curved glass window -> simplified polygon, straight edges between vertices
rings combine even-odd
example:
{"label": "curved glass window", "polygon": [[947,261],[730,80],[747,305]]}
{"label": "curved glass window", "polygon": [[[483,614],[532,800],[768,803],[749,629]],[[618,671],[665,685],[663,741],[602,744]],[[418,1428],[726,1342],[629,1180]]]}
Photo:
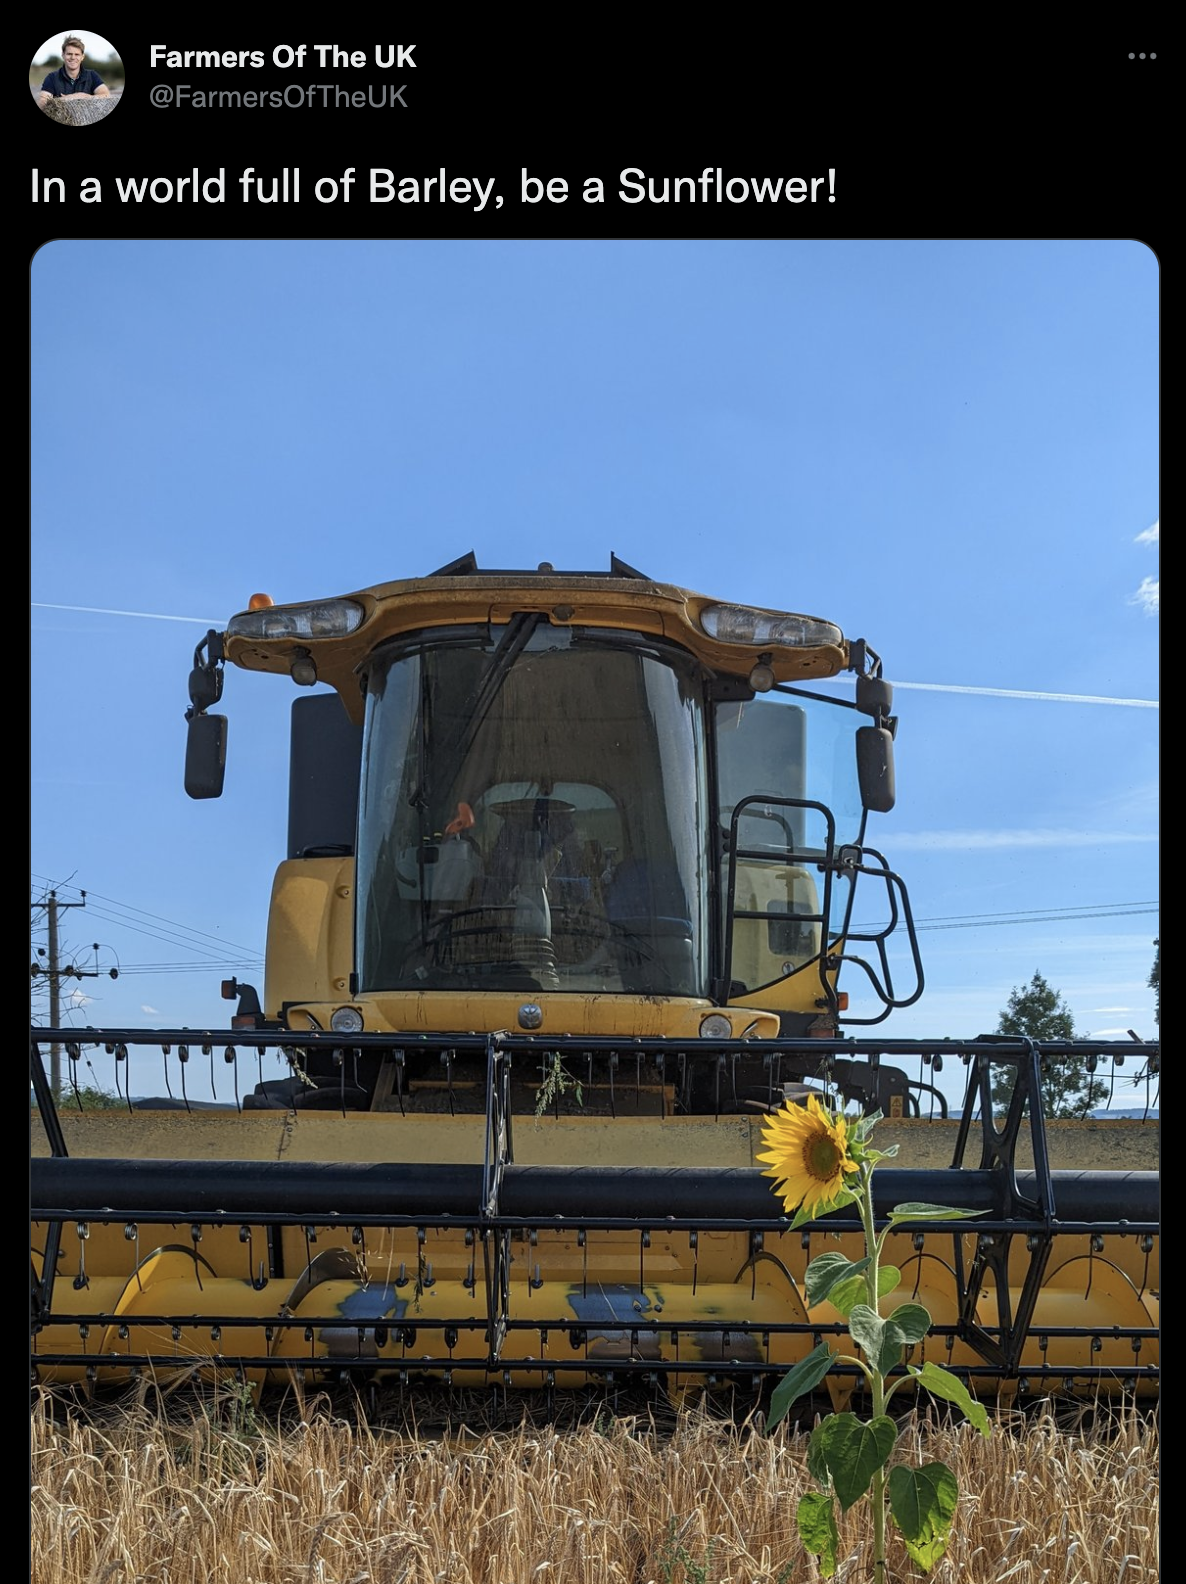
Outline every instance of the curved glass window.
{"label": "curved glass window", "polygon": [[701,682],[694,662],[680,651],[624,632],[550,627],[544,618],[527,614],[497,626],[436,629],[374,655],[368,673],[357,857],[357,930],[359,991],[427,989],[646,993],[701,996],[707,994],[707,861],[703,849],[706,806]]}
{"label": "curved glass window", "polygon": [[[738,819],[733,908],[731,979],[734,994],[763,987],[818,961],[827,933],[834,938],[846,915],[851,882],[834,885],[828,917],[824,914],[825,886],[819,860],[832,857],[836,848],[862,840],[865,818],[860,799],[853,733],[865,720],[847,705],[785,688],[744,702],[719,704],[715,716],[718,796],[723,829],[727,832],[734,809],[747,798],[759,799],[744,806]],[[728,889],[729,853],[725,842],[721,880],[723,894]]]}

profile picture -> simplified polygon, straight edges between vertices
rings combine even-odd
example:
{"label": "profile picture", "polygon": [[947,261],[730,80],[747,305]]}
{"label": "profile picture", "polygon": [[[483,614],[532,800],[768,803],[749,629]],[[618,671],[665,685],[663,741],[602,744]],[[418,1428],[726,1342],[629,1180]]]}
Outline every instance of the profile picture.
{"label": "profile picture", "polygon": [[119,55],[108,40],[94,33],[65,30],[47,40],[35,54],[30,65],[29,82],[35,105],[50,119],[66,126],[85,126],[104,119],[119,105],[124,86],[124,67]]}

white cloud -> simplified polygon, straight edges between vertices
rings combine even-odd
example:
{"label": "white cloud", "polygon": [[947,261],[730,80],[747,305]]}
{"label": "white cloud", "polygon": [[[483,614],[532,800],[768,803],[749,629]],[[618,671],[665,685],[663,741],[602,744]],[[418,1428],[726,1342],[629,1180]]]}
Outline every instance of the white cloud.
{"label": "white cloud", "polygon": [[152,1006],[146,1004],[142,1004],[140,1010],[147,1015],[160,1016],[159,1010]]}
{"label": "white cloud", "polygon": [[955,851],[1018,848],[1085,847],[1092,848],[1120,843],[1153,842],[1158,839],[1156,833],[1142,833],[1108,830],[1095,832],[1073,829],[1034,828],[1030,829],[981,829],[894,833],[893,850],[950,850]]}
{"label": "white cloud", "polygon": [[1130,597],[1128,603],[1142,608],[1147,615],[1154,616],[1159,615],[1159,578],[1145,577],[1138,588]]}
{"label": "white cloud", "polygon": [[[1159,578],[1146,576],[1137,589],[1130,597],[1128,603],[1141,608],[1147,616],[1159,616]],[[1159,519],[1148,528],[1136,536],[1134,543],[1146,545],[1159,545]]]}

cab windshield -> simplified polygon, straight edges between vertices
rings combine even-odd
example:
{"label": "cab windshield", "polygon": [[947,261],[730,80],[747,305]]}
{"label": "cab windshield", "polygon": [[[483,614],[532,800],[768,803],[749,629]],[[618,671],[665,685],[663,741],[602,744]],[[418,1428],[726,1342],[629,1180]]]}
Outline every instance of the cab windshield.
{"label": "cab windshield", "polygon": [[706,789],[702,682],[695,662],[680,650],[627,632],[556,627],[532,612],[500,625],[435,629],[378,651],[368,669],[357,861],[358,980],[360,992],[426,989],[595,992],[705,996],[708,984]]}

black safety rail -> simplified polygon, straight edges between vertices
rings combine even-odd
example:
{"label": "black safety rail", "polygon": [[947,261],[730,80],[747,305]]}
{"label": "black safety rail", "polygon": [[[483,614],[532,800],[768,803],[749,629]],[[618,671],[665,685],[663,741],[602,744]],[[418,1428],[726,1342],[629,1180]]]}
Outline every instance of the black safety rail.
{"label": "black safety rail", "polygon": [[[45,1227],[43,1272],[32,1276],[34,1368],[80,1367],[99,1380],[104,1368],[174,1370],[187,1362],[182,1339],[202,1333],[210,1346],[193,1368],[302,1370],[319,1380],[363,1376],[396,1382],[484,1370],[492,1382],[528,1376],[547,1388],[579,1374],[606,1381],[662,1378],[758,1380],[786,1369],[770,1358],[773,1335],[800,1332],[816,1342],[843,1328],[808,1322],[681,1320],[673,1326],[647,1294],[646,1258],[653,1236],[686,1238],[694,1294],[700,1235],[724,1230],[747,1233],[749,1255],[734,1280],[745,1285],[765,1260],[788,1272],[767,1241],[790,1228],[765,1176],[755,1168],[527,1166],[514,1161],[511,1074],[544,1074],[554,1056],[598,1070],[634,1063],[657,1116],[671,1115],[667,1078],[691,1062],[725,1074],[732,1059],[760,1054],[769,1066],[771,1105],[780,1101],[779,1062],[799,1068],[808,1059],[824,1086],[839,1062],[961,1061],[967,1073],[964,1107],[949,1169],[884,1169],[873,1178],[879,1225],[898,1202],[940,1203],[980,1212],[973,1223],[899,1223],[920,1249],[948,1238],[960,1307],[958,1323],[933,1327],[936,1344],[949,1352],[957,1341],[974,1350],[979,1363],[956,1370],[971,1379],[1024,1380],[1023,1389],[1077,1389],[1097,1378],[1136,1385],[1157,1377],[1145,1351],[1154,1327],[1043,1326],[1038,1349],[1063,1336],[1087,1339],[1093,1356],[1106,1340],[1128,1342],[1131,1365],[1022,1367],[1022,1347],[1035,1333],[1034,1310],[1056,1239],[1076,1234],[1103,1258],[1110,1238],[1136,1239],[1147,1269],[1160,1223],[1156,1172],[1053,1172],[1040,1100],[1044,1069],[1063,1060],[1088,1061],[1094,1072],[1137,1066],[1152,1103],[1159,1069],[1159,1045],[1139,1042],[800,1040],[760,1041],[581,1038],[503,1034],[401,1036],[260,1030],[93,1030],[33,1028],[30,1077],[51,1153],[31,1160],[31,1219]],[[71,1158],[43,1060],[52,1045],[64,1052],[69,1068],[62,1104],[69,1106],[78,1064],[92,1048],[108,1054],[125,1075],[128,1049],[154,1046],[183,1073],[193,1054],[233,1067],[279,1049],[299,1068],[315,1049],[340,1058],[344,1101],[353,1054],[431,1052],[485,1063],[484,1158],[469,1164]],[[54,1276],[63,1224],[75,1224],[82,1249],[91,1224],[115,1224],[139,1250],[140,1226],[185,1228],[169,1245],[191,1252],[199,1287],[204,1265],[199,1246],[205,1228],[238,1227],[247,1281],[288,1291],[297,1273],[257,1275],[253,1228],[302,1227],[311,1265],[321,1233],[346,1234],[364,1256],[370,1229],[414,1229],[422,1246],[429,1230],[455,1229],[472,1255],[463,1286],[486,1296],[483,1317],[435,1318],[415,1309],[387,1320],[391,1286],[419,1293],[433,1281],[423,1269],[376,1286],[373,1312],[352,1323],[339,1313],[285,1315],[282,1296],[268,1317],[194,1312],[134,1316],[54,1311]],[[582,1249],[593,1232],[629,1233],[638,1237],[637,1287],[596,1288],[604,1309],[588,1320],[567,1314],[511,1315],[512,1289],[535,1301],[542,1283],[530,1250],[549,1232],[564,1232]],[[294,1328],[310,1346],[308,1361],[234,1345],[237,1334],[263,1332],[268,1346]],[[794,1233],[808,1251],[825,1234],[861,1230],[850,1209],[825,1216]],[[1013,1095],[1004,1116],[992,1117],[992,1069],[1013,1068]],[[991,1328],[976,1322],[976,1300],[992,1273],[999,1316]],[[50,1352],[37,1345],[43,1331],[70,1327],[79,1346]],[[1021,1292],[1014,1303],[1005,1270],[1020,1248],[1028,1260]],[[552,1333],[568,1337],[572,1359],[541,1358]],[[455,1355],[461,1334],[481,1338],[480,1358]],[[121,1339],[118,1354],[94,1351],[112,1324]],[[1027,1129],[1034,1169],[1016,1165],[1022,1129]],[[612,1333],[622,1356],[606,1357],[603,1342]],[[148,1345],[165,1328],[174,1347]],[[398,1151],[399,1116],[392,1115],[392,1149]]]}

